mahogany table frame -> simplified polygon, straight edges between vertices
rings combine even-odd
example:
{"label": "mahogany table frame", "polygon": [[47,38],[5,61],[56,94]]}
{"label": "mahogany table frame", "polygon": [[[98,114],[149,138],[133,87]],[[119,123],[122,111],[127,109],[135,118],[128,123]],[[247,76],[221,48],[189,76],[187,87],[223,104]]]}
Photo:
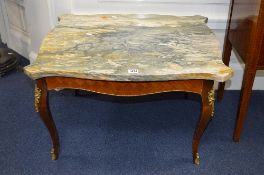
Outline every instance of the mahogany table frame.
{"label": "mahogany table frame", "polygon": [[48,130],[52,141],[52,145],[51,156],[52,160],[58,159],[59,153],[59,138],[57,130],[49,108],[49,101],[48,94],[49,90],[60,89],[77,89],[95,92],[102,94],[106,94],[116,96],[139,96],[158,93],[175,91],[190,92],[198,94],[201,96],[201,102],[202,104],[200,118],[197,124],[193,137],[192,148],[193,158],[193,162],[198,165],[200,161],[198,150],[200,140],[206,128],[214,113],[214,91],[213,87],[214,81],[212,80],[176,80],[172,81],[142,82],[124,82],[112,81],[94,80],[73,78],[59,77],[47,77],[45,78],[37,79],[35,89],[35,107],[36,111],[40,113],[40,116]]}
{"label": "mahogany table frame", "polygon": [[[233,134],[233,142],[239,142],[241,135],[243,126],[245,121],[254,82],[257,70],[264,70],[264,55],[263,57],[264,49],[264,0],[231,0],[229,12],[228,23],[225,37],[223,55],[223,62],[228,66],[230,61],[231,51],[234,50],[242,59],[245,64],[243,79],[240,96],[235,127]],[[219,84],[217,96],[218,100],[221,101],[223,97],[225,84],[224,82]],[[251,17],[255,16],[255,18]]]}

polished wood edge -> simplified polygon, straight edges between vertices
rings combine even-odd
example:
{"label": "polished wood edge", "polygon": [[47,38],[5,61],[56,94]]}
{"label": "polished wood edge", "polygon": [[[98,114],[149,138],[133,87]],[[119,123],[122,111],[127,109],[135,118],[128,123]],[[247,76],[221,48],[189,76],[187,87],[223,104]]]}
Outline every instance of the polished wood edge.
{"label": "polished wood edge", "polygon": [[77,78],[59,77],[46,77],[45,80],[46,81],[48,90],[59,89],[77,89],[94,92],[102,94],[117,96],[139,96],[160,93],[178,91],[186,92],[190,92],[194,93],[201,94],[204,81],[213,81],[211,80],[180,80],[168,81],[146,82],[127,82],[107,81],[99,80],[81,79]]}
{"label": "polished wood edge", "polygon": [[262,66],[258,66],[257,69],[258,70],[264,70],[264,66],[260,65]]}

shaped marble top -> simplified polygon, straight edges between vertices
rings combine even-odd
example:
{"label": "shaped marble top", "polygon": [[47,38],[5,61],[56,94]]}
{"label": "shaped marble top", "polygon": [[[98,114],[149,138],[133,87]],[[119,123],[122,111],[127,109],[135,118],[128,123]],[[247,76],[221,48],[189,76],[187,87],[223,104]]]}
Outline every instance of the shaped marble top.
{"label": "shaped marble top", "polygon": [[227,80],[231,77],[233,73],[232,69],[224,65],[222,61],[218,42],[214,33],[206,26],[207,18],[200,16],[177,16],[155,15],[108,15],[64,15],[58,24],[45,38],[40,49],[38,56],[35,62],[25,68],[25,73],[33,79],[38,79],[44,77],[57,76],[99,80],[118,81],[165,81],[172,80],[201,79],[214,80],[222,82]]}

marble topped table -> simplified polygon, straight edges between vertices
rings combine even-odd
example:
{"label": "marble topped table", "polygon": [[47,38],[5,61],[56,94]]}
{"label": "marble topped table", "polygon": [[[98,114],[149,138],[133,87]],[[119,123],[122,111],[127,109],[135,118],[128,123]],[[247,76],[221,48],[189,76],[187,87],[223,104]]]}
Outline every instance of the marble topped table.
{"label": "marble topped table", "polygon": [[105,94],[121,96],[135,96],[174,91],[181,91],[197,93],[201,95],[202,101],[202,109],[201,116],[194,134],[193,141],[193,159],[194,163],[199,164],[198,146],[202,135],[214,111],[214,96],[213,81],[223,82],[229,79],[233,73],[232,69],[224,65],[221,59],[221,53],[219,48],[219,44],[214,34],[206,25],[207,18],[200,16],[177,16],[155,15],[129,15],[101,14],[99,15],[65,15],[61,17],[58,24],[45,38],[41,47],[36,61],[24,69],[25,73],[33,79],[37,81],[35,92],[35,106],[45,124],[49,130],[53,143],[52,158],[57,160],[59,149],[59,141],[56,128],[49,110],[48,101],[48,91],[54,89],[62,89],[66,88],[75,89],[81,89]]}

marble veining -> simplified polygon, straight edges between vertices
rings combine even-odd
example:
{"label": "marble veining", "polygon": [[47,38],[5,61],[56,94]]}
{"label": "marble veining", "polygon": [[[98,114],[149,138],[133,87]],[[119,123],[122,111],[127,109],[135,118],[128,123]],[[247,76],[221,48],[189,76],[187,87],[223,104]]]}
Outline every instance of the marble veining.
{"label": "marble veining", "polygon": [[25,73],[33,79],[38,79],[43,77],[56,76],[71,77],[89,79],[115,81],[165,81],[169,80],[202,79],[215,80],[221,82],[228,80],[233,74],[232,69],[224,65],[221,59],[221,53],[219,48],[219,44],[214,34],[206,25],[207,18],[200,16],[185,16],[147,15],[64,15],[58,24],[45,38],[40,49],[38,56],[35,62],[25,68]]}

